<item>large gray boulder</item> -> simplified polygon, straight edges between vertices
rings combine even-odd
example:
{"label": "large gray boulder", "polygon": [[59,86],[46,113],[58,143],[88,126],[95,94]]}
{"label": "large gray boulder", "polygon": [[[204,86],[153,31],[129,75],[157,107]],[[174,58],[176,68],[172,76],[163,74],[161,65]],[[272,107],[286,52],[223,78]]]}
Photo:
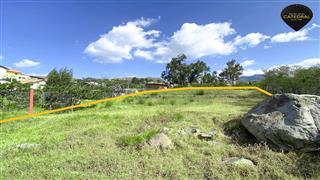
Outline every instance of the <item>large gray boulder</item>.
{"label": "large gray boulder", "polygon": [[241,122],[246,129],[259,140],[273,144],[281,150],[287,151],[296,150],[307,152],[320,150],[320,96],[312,95],[281,94],[280,94],[278,94],[268,98],[249,111]]}

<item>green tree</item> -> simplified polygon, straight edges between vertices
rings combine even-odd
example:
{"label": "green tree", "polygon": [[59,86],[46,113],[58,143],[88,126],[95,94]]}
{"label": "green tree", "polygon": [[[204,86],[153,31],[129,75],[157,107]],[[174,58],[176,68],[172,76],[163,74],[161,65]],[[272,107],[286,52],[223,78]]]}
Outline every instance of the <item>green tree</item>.
{"label": "green tree", "polygon": [[208,72],[206,72],[202,78],[202,82],[207,84],[211,84],[216,83],[218,82],[218,78],[217,73],[216,71],[213,71],[212,74]]}
{"label": "green tree", "polygon": [[162,72],[161,77],[168,82],[175,84],[184,85],[188,82],[188,77],[190,70],[190,69],[186,63],[185,62],[185,61],[187,57],[183,54],[173,57],[171,61],[166,65],[166,67],[165,71]]}
{"label": "green tree", "polygon": [[243,67],[233,59],[227,62],[227,66],[219,75],[221,79],[222,80],[227,82],[232,85],[234,85],[239,78],[243,71]]}
{"label": "green tree", "polygon": [[313,67],[305,69],[298,66],[281,66],[272,69],[265,72],[264,79],[261,81],[259,86],[268,91],[274,93],[285,93],[306,94],[311,94],[320,95],[320,67]]}
{"label": "green tree", "polygon": [[210,71],[210,69],[208,65],[204,62],[200,60],[198,60],[198,61],[189,65],[189,72],[190,72],[188,80],[189,83],[198,83],[202,81],[202,77]]}
{"label": "green tree", "polygon": [[138,78],[134,77],[131,79],[131,83],[134,84],[140,84],[140,80]]}
{"label": "green tree", "polygon": [[48,74],[47,79],[47,83],[46,81],[47,87],[52,88],[59,89],[62,91],[63,91],[65,87],[69,87],[72,85],[73,77],[73,73],[71,69],[63,68],[58,71],[55,69],[54,69]]}

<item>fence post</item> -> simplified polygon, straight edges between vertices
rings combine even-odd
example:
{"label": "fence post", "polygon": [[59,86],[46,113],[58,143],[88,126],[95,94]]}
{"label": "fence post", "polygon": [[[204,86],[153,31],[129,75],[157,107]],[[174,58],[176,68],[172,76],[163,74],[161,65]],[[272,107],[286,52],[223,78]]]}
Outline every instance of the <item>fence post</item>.
{"label": "fence post", "polygon": [[34,94],[34,89],[31,88],[30,90],[29,97],[29,114],[32,114],[33,112],[33,108]]}

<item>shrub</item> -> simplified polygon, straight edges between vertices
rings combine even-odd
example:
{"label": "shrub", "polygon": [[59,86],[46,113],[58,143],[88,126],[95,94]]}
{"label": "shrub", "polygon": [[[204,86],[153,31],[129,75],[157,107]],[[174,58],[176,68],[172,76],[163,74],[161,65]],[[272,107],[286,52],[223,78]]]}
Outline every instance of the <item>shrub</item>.
{"label": "shrub", "polygon": [[106,108],[110,108],[113,104],[115,102],[111,101],[108,101],[104,103],[104,107]]}
{"label": "shrub", "polygon": [[170,104],[173,105],[177,104],[176,103],[176,101],[174,100],[170,100]]}
{"label": "shrub", "polygon": [[142,104],[141,105],[145,104],[145,99],[141,98],[138,99],[138,104]]}
{"label": "shrub", "polygon": [[147,141],[153,136],[157,134],[159,132],[156,130],[150,130],[148,131],[147,131],[143,133],[141,133],[137,135],[128,136],[124,136],[119,139],[119,143],[122,145],[127,146],[137,145]]}
{"label": "shrub", "polygon": [[205,94],[204,90],[199,90],[201,91],[198,91],[194,94],[197,95],[204,95]]}

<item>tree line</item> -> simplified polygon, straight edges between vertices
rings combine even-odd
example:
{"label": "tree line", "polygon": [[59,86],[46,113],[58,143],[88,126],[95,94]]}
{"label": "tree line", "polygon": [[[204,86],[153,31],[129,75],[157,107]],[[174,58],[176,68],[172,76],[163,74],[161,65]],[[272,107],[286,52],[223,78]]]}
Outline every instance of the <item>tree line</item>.
{"label": "tree line", "polygon": [[274,68],[265,72],[264,77],[261,81],[256,84],[266,90],[272,93],[286,93],[305,94],[309,94],[320,95],[320,64],[313,67],[307,68],[303,68],[299,66],[282,66]]}
{"label": "tree line", "polygon": [[167,82],[171,84],[183,86],[193,84],[204,84],[227,85],[235,85],[238,80],[243,72],[243,67],[238,63],[234,59],[227,62],[226,67],[222,71],[222,72],[218,74],[217,71],[210,71],[210,68],[204,61],[198,60],[196,62],[188,64],[186,62],[187,56],[182,54],[175,57],[173,57],[171,61],[166,65],[166,69],[162,72],[161,77]]}

